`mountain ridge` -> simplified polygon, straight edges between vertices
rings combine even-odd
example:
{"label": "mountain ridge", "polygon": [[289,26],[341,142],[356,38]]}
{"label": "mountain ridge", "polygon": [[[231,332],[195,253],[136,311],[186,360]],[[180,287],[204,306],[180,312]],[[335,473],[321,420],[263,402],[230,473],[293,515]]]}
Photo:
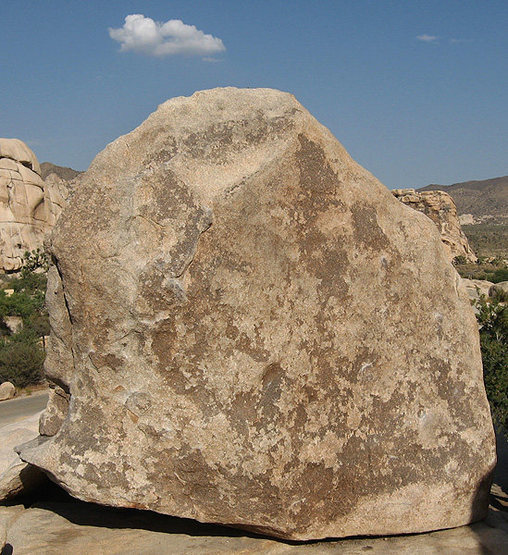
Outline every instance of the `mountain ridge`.
{"label": "mountain ridge", "polygon": [[458,214],[472,214],[475,219],[482,220],[495,218],[500,219],[508,218],[508,175],[482,180],[474,180],[447,185],[431,184],[417,190],[419,191],[440,190],[448,193],[453,199],[457,207]]}

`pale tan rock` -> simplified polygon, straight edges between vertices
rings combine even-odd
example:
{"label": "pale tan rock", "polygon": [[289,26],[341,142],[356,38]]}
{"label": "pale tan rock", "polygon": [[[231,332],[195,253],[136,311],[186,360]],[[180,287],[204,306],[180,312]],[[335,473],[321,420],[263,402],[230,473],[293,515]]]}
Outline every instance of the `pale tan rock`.
{"label": "pale tan rock", "polygon": [[49,275],[48,299],[52,331],[46,367],[48,376],[71,393],[68,412],[57,434],[22,447],[21,458],[44,469],[71,494],[84,500],[122,507],[136,507],[209,522],[220,522],[290,539],[410,533],[462,525],[484,517],[495,454],[493,430],[483,384],[477,325],[465,290],[430,219],[397,201],[384,186],[351,159],[338,141],[289,94],[266,89],[242,90],[229,88],[205,91],[166,102],[137,129],[115,141],[97,156],[53,230],[50,249],[56,263]]}
{"label": "pale tan rock", "polygon": [[39,163],[34,153],[25,143],[18,139],[14,139],[0,138],[0,159],[5,158],[13,160],[22,164],[40,176],[41,172]]}
{"label": "pale tan rock", "polygon": [[469,245],[467,238],[463,232],[461,226],[454,201],[448,193],[439,190],[425,191],[417,191],[414,189],[396,189],[391,191],[396,198],[408,206],[425,214],[435,223],[439,230],[444,244],[451,260],[458,256],[463,256],[467,262],[476,262],[477,258]]}
{"label": "pale tan rock", "polygon": [[40,176],[40,167],[34,153],[21,141],[17,139],[0,139],[0,271],[6,271],[10,272],[18,270],[22,265],[24,253],[42,247],[44,236],[54,225],[64,204],[64,200],[58,187],[45,184]]}
{"label": "pale tan rock", "polygon": [[14,450],[16,446],[37,437],[38,425],[40,413],[38,413],[22,420],[0,427],[0,435],[1,439],[0,452],[0,501],[11,499],[23,493],[26,493],[34,489],[45,481],[45,477],[40,470],[22,461]]}
{"label": "pale tan rock", "polygon": [[465,287],[470,299],[473,301],[478,301],[482,295],[486,298],[489,298],[489,293],[493,285],[493,283],[486,280],[482,280],[470,279],[462,278],[462,282]]}
{"label": "pale tan rock", "polygon": [[23,321],[22,317],[18,316],[3,316],[2,318],[3,322],[7,327],[10,331],[11,333],[15,333],[19,331],[23,328]]}
{"label": "pale tan rock", "polygon": [[8,382],[3,382],[0,386],[0,401],[3,401],[8,400],[14,397],[16,392],[16,388],[15,387],[12,383],[7,381]]}
{"label": "pale tan rock", "polygon": [[477,222],[472,214],[462,214],[460,215],[459,216],[459,222],[461,226],[464,225],[473,225]]}

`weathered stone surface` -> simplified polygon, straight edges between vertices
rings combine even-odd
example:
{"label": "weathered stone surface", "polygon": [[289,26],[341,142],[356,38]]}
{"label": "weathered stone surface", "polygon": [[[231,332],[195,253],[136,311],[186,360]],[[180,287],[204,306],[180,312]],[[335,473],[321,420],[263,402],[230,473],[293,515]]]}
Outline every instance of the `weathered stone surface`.
{"label": "weathered stone surface", "polygon": [[64,203],[64,198],[58,186],[46,185],[40,176],[40,167],[34,153],[21,141],[17,139],[8,139],[0,138],[0,271],[16,271],[21,267],[25,251],[33,250],[42,246],[44,234],[53,227],[60,213]]}
{"label": "weathered stone surface", "polygon": [[484,280],[476,280],[463,278],[462,282],[465,287],[470,299],[473,301],[479,300],[482,295],[488,298],[491,289],[494,283]]}
{"label": "weathered stone surface", "polygon": [[447,193],[439,190],[427,191],[417,191],[414,189],[396,189],[391,191],[396,198],[408,206],[425,214],[435,223],[439,230],[444,244],[451,260],[458,256],[463,256],[468,262],[476,262],[477,258],[469,245],[467,238],[462,231],[455,204],[451,196]]}
{"label": "weathered stone surface", "polygon": [[69,396],[61,387],[54,386],[50,388],[49,395],[48,404],[44,412],[42,413],[39,424],[39,432],[41,436],[54,436],[59,430],[68,412]]}
{"label": "weathered stone surface", "polygon": [[56,264],[49,276],[48,299],[52,331],[46,368],[47,375],[71,394],[68,413],[57,434],[22,447],[22,458],[44,469],[71,494],[82,499],[115,506],[143,508],[204,521],[225,523],[285,538],[304,539],[367,534],[395,534],[458,526],[484,517],[495,454],[492,425],[483,385],[477,326],[466,293],[446,254],[435,226],[428,218],[398,202],[384,186],[351,159],[339,142],[290,95],[271,90],[240,90],[228,88],[202,92],[166,102],[136,130],[110,144],[93,162],[52,233],[51,250]]}
{"label": "weathered stone surface", "polygon": [[[24,143],[18,139],[12,139],[0,138],[0,160],[5,159],[10,161],[16,163],[16,167],[12,166],[11,167],[14,171],[18,171],[18,163],[28,168],[40,176],[41,170],[38,160],[32,150]],[[0,167],[9,167],[2,164]]]}
{"label": "weathered stone surface", "polygon": [[37,468],[22,461],[19,457],[14,448],[21,443],[27,442],[37,436],[37,429],[40,413],[34,415],[14,423],[4,426],[0,428],[0,501],[12,498],[22,493],[25,493],[36,487],[46,479],[43,473]]}
{"label": "weathered stone surface", "polygon": [[15,386],[10,382],[6,381],[8,382],[3,382],[0,386],[0,401],[11,399],[15,396],[16,390]]}

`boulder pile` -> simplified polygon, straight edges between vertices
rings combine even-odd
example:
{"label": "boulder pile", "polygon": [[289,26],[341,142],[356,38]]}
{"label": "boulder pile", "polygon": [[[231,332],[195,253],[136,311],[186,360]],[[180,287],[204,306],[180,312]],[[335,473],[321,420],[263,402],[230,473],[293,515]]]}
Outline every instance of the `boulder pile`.
{"label": "boulder pile", "polygon": [[400,534],[460,526],[484,517],[495,456],[494,436],[484,389],[477,326],[466,292],[432,221],[401,203],[372,175],[354,162],[334,136],[289,94],[273,90],[226,88],[200,92],[163,103],[140,127],[110,144],[96,157],[55,226],[50,245],[53,260],[47,296],[52,326],[45,372],[56,385],[39,438],[19,449],[22,459],[43,469],[55,481],[79,499],[120,507],[135,507],[207,522],[223,523],[283,538],[303,540],[354,535]]}
{"label": "boulder pile", "polygon": [[45,184],[41,177],[41,171],[39,163],[35,155],[27,145],[18,139],[12,139],[0,138],[0,272],[10,272],[19,270],[22,265],[25,252],[34,250],[42,246],[44,234],[53,227],[60,212],[64,201],[60,191]]}

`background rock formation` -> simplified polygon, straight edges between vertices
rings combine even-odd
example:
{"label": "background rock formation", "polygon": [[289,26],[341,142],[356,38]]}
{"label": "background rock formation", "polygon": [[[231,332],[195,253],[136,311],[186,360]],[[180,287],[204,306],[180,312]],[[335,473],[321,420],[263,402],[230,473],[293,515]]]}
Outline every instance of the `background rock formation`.
{"label": "background rock formation", "polygon": [[418,191],[439,190],[447,192],[453,199],[456,205],[462,229],[468,238],[470,244],[479,257],[499,257],[508,262],[508,176],[483,180],[458,183],[446,186],[440,185],[430,185]]}
{"label": "background rock formation", "polygon": [[419,189],[419,192],[434,190],[440,190],[450,194],[454,200],[459,216],[468,215],[473,216],[471,223],[491,220],[508,221],[508,176],[504,176],[483,180],[476,180],[452,184],[453,185],[439,185],[433,184]]}
{"label": "background rock formation", "polygon": [[493,431],[483,385],[477,326],[466,293],[446,254],[436,227],[428,218],[397,201],[384,186],[351,159],[340,143],[289,94],[266,89],[242,90],[229,88],[206,91],[165,103],[138,128],[110,144],[92,163],[54,229],[50,246],[55,264],[50,270],[47,295],[52,329],[46,366],[47,374],[70,398],[54,395],[51,411],[40,427],[46,435],[21,448],[22,459],[40,467],[77,498],[115,506],[143,508],[209,522],[221,522],[285,538],[306,539],[336,536],[407,533],[457,526],[484,517],[495,456]]}
{"label": "background rock formation", "polygon": [[463,256],[468,262],[474,262],[478,259],[470,247],[466,235],[462,232],[454,201],[450,195],[442,191],[417,191],[414,189],[396,189],[391,191],[396,198],[408,206],[425,214],[435,223],[439,230],[444,244],[451,260],[458,256]]}
{"label": "background rock formation", "polygon": [[12,272],[18,270],[22,264],[24,253],[42,246],[44,234],[53,227],[62,208],[64,199],[58,188],[53,188],[45,184],[41,177],[41,170],[35,154],[21,141],[17,139],[2,139],[0,141],[0,271]]}

